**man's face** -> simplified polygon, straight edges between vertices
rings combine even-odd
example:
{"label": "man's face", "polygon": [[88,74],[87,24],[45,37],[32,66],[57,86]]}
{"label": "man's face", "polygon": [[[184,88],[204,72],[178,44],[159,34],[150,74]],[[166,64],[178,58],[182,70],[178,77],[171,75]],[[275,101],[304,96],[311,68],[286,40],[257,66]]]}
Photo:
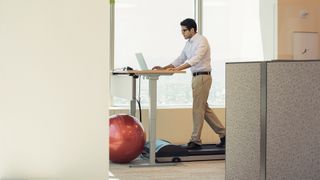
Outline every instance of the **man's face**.
{"label": "man's face", "polygon": [[188,30],[186,26],[181,26],[181,32],[185,39],[189,39],[194,35],[193,31],[194,33],[194,29],[192,27],[189,31],[189,28]]}

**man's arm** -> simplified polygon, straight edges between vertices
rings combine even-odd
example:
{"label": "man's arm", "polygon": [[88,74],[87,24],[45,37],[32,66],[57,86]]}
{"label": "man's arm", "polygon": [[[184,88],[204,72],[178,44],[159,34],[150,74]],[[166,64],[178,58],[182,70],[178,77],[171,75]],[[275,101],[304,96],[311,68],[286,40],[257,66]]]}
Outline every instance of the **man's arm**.
{"label": "man's arm", "polygon": [[151,69],[155,70],[169,70],[173,68],[182,66],[185,61],[187,60],[186,53],[185,55],[184,48],[178,58],[175,59],[172,63],[168,65],[163,67],[159,66],[156,66]]}
{"label": "man's arm", "polygon": [[168,70],[173,71],[180,71],[188,68],[192,66],[191,65],[187,63],[185,63],[177,67],[174,67],[168,68]]}

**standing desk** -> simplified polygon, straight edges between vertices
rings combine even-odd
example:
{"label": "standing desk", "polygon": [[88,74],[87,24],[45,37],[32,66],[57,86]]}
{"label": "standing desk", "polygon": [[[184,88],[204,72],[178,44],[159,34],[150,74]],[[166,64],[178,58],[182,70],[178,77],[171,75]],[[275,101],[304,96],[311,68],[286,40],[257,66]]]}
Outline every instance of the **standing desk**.
{"label": "standing desk", "polygon": [[[172,75],[176,73],[185,73],[185,71],[178,71],[156,70],[130,70],[128,71],[121,71],[113,72],[114,75],[127,75],[132,76],[133,80],[132,91],[132,99],[130,105],[130,109],[131,115],[135,116],[135,112],[136,106],[135,108],[136,92],[136,79],[138,76],[142,76],[146,77],[149,81],[149,96],[150,100],[149,107],[149,134],[148,138],[150,147],[149,163],[145,164],[141,164],[137,166],[160,166],[158,163],[157,165],[155,160],[156,142],[156,130],[157,96],[157,81],[159,78],[159,76],[167,76]],[[163,165],[171,165],[167,163],[168,164],[160,164]]]}

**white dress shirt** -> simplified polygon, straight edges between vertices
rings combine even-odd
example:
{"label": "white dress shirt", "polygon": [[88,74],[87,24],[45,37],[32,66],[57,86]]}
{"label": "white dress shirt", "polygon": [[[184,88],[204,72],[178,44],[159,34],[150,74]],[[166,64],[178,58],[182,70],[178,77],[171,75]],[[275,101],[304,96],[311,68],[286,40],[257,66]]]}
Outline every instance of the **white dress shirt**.
{"label": "white dress shirt", "polygon": [[210,72],[211,70],[211,65],[210,48],[209,44],[206,38],[200,34],[196,33],[195,35],[186,42],[186,44],[179,57],[171,63],[174,67],[176,67],[184,63],[188,63],[191,66],[190,69],[192,73],[199,72]]}

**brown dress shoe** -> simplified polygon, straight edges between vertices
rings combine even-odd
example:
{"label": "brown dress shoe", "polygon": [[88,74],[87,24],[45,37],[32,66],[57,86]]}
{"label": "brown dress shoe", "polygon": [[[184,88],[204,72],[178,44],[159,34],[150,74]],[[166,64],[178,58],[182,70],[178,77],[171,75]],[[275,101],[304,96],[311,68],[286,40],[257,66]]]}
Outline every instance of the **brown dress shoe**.
{"label": "brown dress shoe", "polygon": [[187,149],[201,149],[201,145],[198,144],[194,142],[189,142],[187,145]]}

